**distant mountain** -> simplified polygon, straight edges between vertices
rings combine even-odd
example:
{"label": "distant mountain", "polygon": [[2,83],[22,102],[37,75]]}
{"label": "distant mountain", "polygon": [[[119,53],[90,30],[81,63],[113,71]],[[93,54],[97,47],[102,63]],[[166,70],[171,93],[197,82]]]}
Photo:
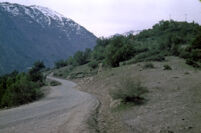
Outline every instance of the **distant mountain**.
{"label": "distant mountain", "polygon": [[92,48],[95,44],[97,38],[83,27],[78,24],[71,19],[67,18],[60,14],[47,8],[39,6],[27,6],[16,4],[7,3],[7,2],[5,3],[0,3],[0,74],[4,74],[12,71],[16,69],[21,71],[26,69],[32,65],[34,61],[40,60],[44,61],[47,66],[52,66],[54,62],[60,59],[65,59],[69,56],[74,54],[77,50],[83,50],[86,48]]}
{"label": "distant mountain", "polygon": [[130,35],[136,35],[140,33],[141,32],[143,31],[141,30],[132,30],[127,32],[126,32],[121,35],[127,36]]}
{"label": "distant mountain", "polygon": [[121,33],[117,33],[113,35],[109,36],[109,38],[111,38],[115,36],[123,36],[136,35],[141,34],[139,33],[143,31],[141,30],[133,30],[126,32],[119,34]]}

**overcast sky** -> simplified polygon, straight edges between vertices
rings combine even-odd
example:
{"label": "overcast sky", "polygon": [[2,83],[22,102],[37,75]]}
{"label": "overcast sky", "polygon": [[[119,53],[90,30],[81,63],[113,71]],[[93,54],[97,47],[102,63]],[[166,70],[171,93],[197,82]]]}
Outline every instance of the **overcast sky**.
{"label": "overcast sky", "polygon": [[97,36],[107,36],[112,35],[116,33],[123,33],[132,30],[140,30],[153,27],[152,26],[156,23],[161,20],[169,20],[170,18],[176,20],[183,21],[186,19],[190,22],[194,21],[201,24],[201,2],[198,0],[0,0],[0,2],[5,2],[5,1],[13,3],[17,3],[27,5],[39,5],[47,7],[56,11],[62,14],[67,17],[72,19],[86,28]]}

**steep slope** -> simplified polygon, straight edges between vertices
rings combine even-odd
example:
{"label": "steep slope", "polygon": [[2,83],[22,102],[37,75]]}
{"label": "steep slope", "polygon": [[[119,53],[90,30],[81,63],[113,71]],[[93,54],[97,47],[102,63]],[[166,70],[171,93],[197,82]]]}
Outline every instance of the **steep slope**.
{"label": "steep slope", "polygon": [[0,3],[0,66],[0,74],[8,73],[15,69],[20,70],[25,70],[32,65],[34,61],[40,60],[44,61],[47,66],[52,66],[55,61],[60,59],[64,59],[76,52],[78,50],[83,50],[86,48],[91,48],[95,45],[96,37],[91,33],[81,26],[72,20],[67,18],[56,12],[44,7],[36,6],[25,6],[17,4],[5,3]]}

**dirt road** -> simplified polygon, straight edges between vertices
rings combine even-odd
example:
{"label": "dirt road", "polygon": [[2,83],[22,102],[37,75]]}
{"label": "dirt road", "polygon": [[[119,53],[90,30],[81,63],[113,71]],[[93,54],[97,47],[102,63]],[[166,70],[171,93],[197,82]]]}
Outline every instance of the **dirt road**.
{"label": "dirt road", "polygon": [[76,84],[69,81],[51,77],[47,78],[58,81],[62,83],[62,85],[54,87],[51,87],[50,93],[46,97],[39,101],[29,104],[7,110],[0,111],[0,133],[64,133],[62,132],[69,133],[87,133],[88,131],[87,124],[87,120],[92,112],[98,105],[99,103],[97,99],[91,95],[74,89],[73,88]]}

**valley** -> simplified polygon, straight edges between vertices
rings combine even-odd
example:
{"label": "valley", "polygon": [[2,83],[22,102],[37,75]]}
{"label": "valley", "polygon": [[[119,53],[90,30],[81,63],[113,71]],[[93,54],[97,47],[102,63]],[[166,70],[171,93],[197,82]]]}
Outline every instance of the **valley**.
{"label": "valley", "polygon": [[[16,3],[2,2],[0,1],[0,133],[119,133],[201,133],[201,78],[201,30],[200,21],[195,22],[192,15],[192,21],[187,20],[188,16],[186,13],[184,21],[182,18],[172,19],[170,14],[168,20],[166,15],[172,11],[173,5],[177,5],[176,11],[180,11],[180,16],[185,12],[179,8],[182,3],[173,2],[165,5],[165,2],[157,1],[163,6],[160,6],[160,13],[155,11],[157,8],[155,1],[150,3],[141,1],[134,3],[130,1],[114,2],[103,1],[86,3],[78,0],[69,7],[70,1],[60,2],[56,1],[54,4],[50,2],[46,3],[51,7],[63,7],[60,11],[71,17],[74,17],[91,30],[95,31],[94,34],[80,24],[69,18],[51,9],[41,6],[27,4],[23,5]],[[118,29],[119,33],[115,33],[109,36],[100,37],[96,37],[103,29],[106,36]],[[151,13],[145,10],[151,5]],[[131,8],[123,10],[124,4]],[[141,2],[139,12],[137,5]],[[118,4],[120,11],[116,10]],[[164,5],[169,6],[163,10]],[[140,24],[134,25],[138,20]],[[124,31],[129,27],[128,33]],[[132,10],[135,13],[130,16]],[[142,13],[146,11],[143,15],[136,15]],[[88,10],[87,17],[84,15]],[[103,6],[105,2],[108,6]],[[132,20],[132,24],[127,23]],[[36,2],[29,1],[31,4]],[[150,26],[153,22],[157,22],[154,24]],[[126,15],[124,12],[129,11]],[[97,14],[93,14],[98,10]]]}

